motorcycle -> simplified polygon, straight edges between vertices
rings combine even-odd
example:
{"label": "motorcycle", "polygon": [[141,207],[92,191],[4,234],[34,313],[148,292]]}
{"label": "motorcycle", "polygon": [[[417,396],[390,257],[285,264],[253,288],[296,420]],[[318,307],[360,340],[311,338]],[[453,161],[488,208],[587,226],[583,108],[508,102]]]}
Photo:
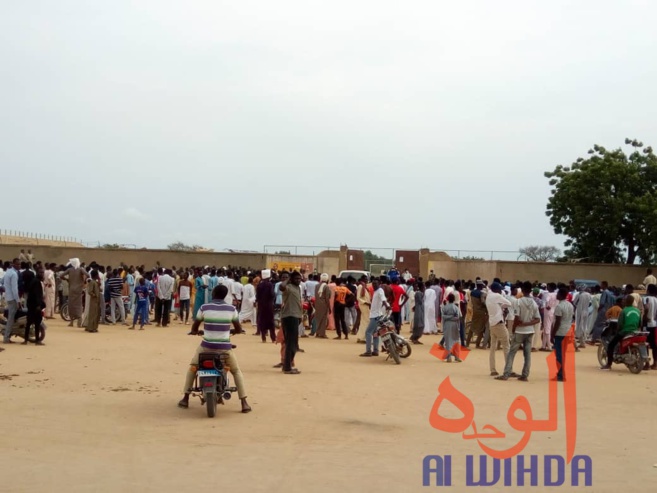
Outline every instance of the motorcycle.
{"label": "motorcycle", "polygon": [[[24,340],[25,330],[25,326],[27,322],[27,312],[21,308],[16,313],[12,330],[11,337],[20,337]],[[0,321],[2,328],[0,332],[4,334],[4,329],[7,323],[8,314],[8,310],[4,309],[4,319]],[[28,338],[30,342],[36,343],[34,327],[31,327]],[[41,324],[42,336],[41,340],[45,339],[46,331],[47,326],[43,320]]]}
{"label": "motorcycle", "polygon": [[[613,363],[618,364],[625,364],[632,374],[639,374],[649,360],[647,337],[649,333],[644,331],[640,331],[626,335],[616,346],[613,355]],[[615,334],[618,325],[609,323],[604,329],[602,335],[601,343],[598,349],[598,359],[601,366],[607,366],[608,362],[607,353],[607,349],[611,340]]]}
{"label": "motorcycle", "polygon": [[[199,364],[196,371],[195,383],[191,393],[192,396],[199,397],[201,401],[201,405],[206,405],[207,415],[211,418],[215,416],[218,403],[222,404],[231,399],[232,393],[237,391],[237,387],[230,387],[228,373],[230,369],[227,362],[228,358],[228,354],[206,353],[199,354]],[[236,348],[235,344],[231,348]]]}
{"label": "motorcycle", "polygon": [[382,351],[388,353],[388,357],[386,359],[392,358],[397,365],[401,363],[401,358],[408,358],[411,354],[412,351],[411,346],[407,340],[402,336],[396,333],[394,325],[388,314],[380,319],[377,324],[377,330],[376,335],[381,339]]}

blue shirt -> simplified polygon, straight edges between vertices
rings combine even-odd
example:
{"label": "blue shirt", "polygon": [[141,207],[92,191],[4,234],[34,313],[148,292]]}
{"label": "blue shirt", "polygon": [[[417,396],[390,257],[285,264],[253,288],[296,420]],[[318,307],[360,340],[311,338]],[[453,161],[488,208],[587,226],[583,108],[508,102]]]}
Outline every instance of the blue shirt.
{"label": "blue shirt", "polygon": [[275,305],[282,305],[282,291],[280,291],[280,288],[281,282],[279,282],[275,284],[275,290],[274,288],[275,296]]}
{"label": "blue shirt", "polygon": [[139,286],[135,287],[134,292],[136,295],[138,302],[138,304],[145,304],[148,302],[149,294],[149,290],[147,286],[145,285],[137,285]]}
{"label": "blue shirt", "polygon": [[18,276],[18,271],[12,267],[6,272],[3,280],[3,284],[5,289],[5,297],[6,301],[19,301]]}

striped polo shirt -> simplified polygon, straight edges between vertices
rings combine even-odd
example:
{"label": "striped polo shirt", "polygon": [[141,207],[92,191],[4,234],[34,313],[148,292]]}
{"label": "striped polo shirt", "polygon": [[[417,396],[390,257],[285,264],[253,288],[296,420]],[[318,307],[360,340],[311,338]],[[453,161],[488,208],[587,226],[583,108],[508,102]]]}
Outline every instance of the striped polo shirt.
{"label": "striped polo shirt", "polygon": [[202,320],[204,323],[204,334],[201,346],[208,349],[219,350],[231,350],[230,333],[232,322],[239,319],[237,311],[233,305],[227,303],[223,300],[213,300],[209,303],[203,304],[197,313],[196,320]]}

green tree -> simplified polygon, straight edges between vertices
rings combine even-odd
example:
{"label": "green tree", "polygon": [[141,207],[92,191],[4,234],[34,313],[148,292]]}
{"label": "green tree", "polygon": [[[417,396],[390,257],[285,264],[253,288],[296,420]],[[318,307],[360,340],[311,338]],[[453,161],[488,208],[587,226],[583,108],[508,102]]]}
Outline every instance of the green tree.
{"label": "green tree", "polygon": [[651,147],[643,148],[643,144],[636,140],[626,139],[624,143],[633,147],[629,155],[619,149],[609,151],[602,146],[596,145],[588,151],[589,158],[578,158],[570,167],[558,166],[551,172],[544,173],[552,188],[546,212],[555,233],[568,236],[564,259],[611,263],[624,261],[633,265],[638,258],[647,261],[653,257],[657,244],[657,194],[657,159]]}
{"label": "green tree", "polygon": [[370,250],[366,250],[364,253],[364,260],[367,262],[371,262],[371,263],[375,262],[388,263],[393,261],[391,260],[379,255],[375,254]]}
{"label": "green tree", "polygon": [[194,244],[195,245],[188,245],[182,242],[175,242],[168,245],[167,248],[173,251],[191,252],[198,251],[203,251],[207,250],[202,246]]}
{"label": "green tree", "polygon": [[547,246],[531,245],[526,247],[520,248],[519,253],[523,255],[530,261],[548,262],[557,260],[561,253],[557,247],[551,246]]}

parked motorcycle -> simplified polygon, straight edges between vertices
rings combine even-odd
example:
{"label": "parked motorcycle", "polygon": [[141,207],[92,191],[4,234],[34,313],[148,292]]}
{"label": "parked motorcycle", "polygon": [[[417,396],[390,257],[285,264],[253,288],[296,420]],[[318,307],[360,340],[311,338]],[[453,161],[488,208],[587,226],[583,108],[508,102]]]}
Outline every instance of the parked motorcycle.
{"label": "parked motorcycle", "polygon": [[[644,366],[649,360],[647,337],[649,333],[644,331],[640,331],[626,335],[616,346],[613,355],[613,363],[618,364],[625,364],[632,374],[638,374],[643,370]],[[610,342],[617,330],[617,324],[608,324],[603,331],[601,343],[598,349],[598,359],[601,366],[608,366],[607,350]]]}
{"label": "parked motorcycle", "polygon": [[[12,330],[11,337],[20,337],[24,340],[25,331],[25,327],[27,320],[27,312],[20,308],[16,313]],[[0,333],[4,333],[4,329],[7,323],[8,314],[8,310],[4,309],[4,319],[0,319],[1,330],[0,328]],[[30,342],[36,343],[34,327],[31,327],[28,338]],[[43,320],[41,324],[42,334],[42,340],[45,339],[46,331],[47,326]]]}
{"label": "parked motorcycle", "polygon": [[[230,400],[232,393],[237,391],[237,387],[230,387],[228,374],[230,370],[227,362],[228,358],[228,354],[206,353],[199,354],[199,364],[196,370],[196,375],[194,387],[192,389],[191,395],[200,398],[202,406],[205,403],[208,417],[213,418],[216,414],[217,404],[224,404],[225,401]],[[237,348],[234,344],[232,347]]]}
{"label": "parked motorcycle", "polygon": [[407,340],[402,336],[396,333],[394,324],[391,320],[388,314],[380,319],[377,325],[377,334],[381,339],[382,351],[388,353],[388,358],[392,358],[396,364],[401,364],[401,358],[405,358],[409,357],[412,351],[411,346]]}

